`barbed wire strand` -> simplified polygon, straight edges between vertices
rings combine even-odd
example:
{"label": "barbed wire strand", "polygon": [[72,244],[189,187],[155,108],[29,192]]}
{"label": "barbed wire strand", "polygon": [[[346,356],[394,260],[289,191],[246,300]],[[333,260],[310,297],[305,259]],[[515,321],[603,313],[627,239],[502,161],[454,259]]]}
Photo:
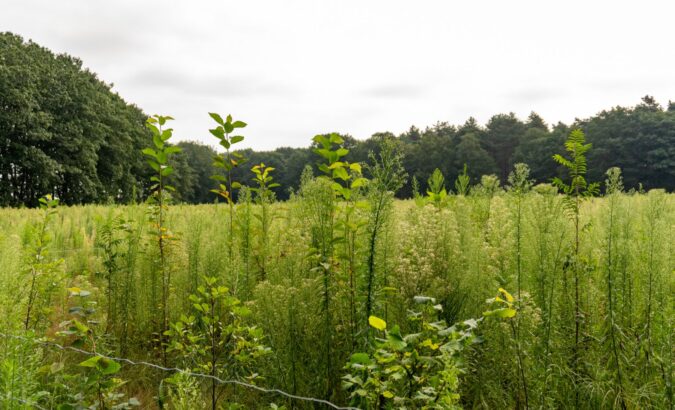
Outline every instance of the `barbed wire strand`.
{"label": "barbed wire strand", "polygon": [[11,400],[13,400],[21,404],[32,406],[32,408],[40,410],[50,410],[44,407],[43,407],[32,401],[30,401],[9,395],[0,395],[0,399]]}
{"label": "barbed wire strand", "polygon": [[232,384],[259,391],[263,393],[280,395],[290,399],[312,402],[325,405],[336,410],[361,410],[355,407],[342,407],[326,400],[292,394],[276,388],[267,388],[236,380],[225,380],[212,375],[201,373],[197,373],[174,367],[166,367],[144,361],[135,361],[125,358],[108,356],[98,353],[85,350],[70,346],[66,346],[53,342],[31,339],[23,336],[1,333],[0,331],[0,337],[10,338],[27,341],[41,345],[54,348],[65,351],[70,350],[84,355],[93,356],[98,356],[106,359],[128,364],[134,366],[143,366],[166,372],[179,372],[189,376],[203,378],[213,380],[220,384]]}

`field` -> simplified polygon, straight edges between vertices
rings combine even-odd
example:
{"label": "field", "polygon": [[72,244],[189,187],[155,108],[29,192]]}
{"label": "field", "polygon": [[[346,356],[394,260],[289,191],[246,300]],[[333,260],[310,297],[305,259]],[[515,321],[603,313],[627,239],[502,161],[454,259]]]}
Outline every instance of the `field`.
{"label": "field", "polygon": [[[659,191],[625,193],[612,188],[602,197],[581,201],[577,220],[568,200],[549,185],[505,190],[490,184],[489,178],[461,195],[445,195],[445,189],[409,201],[394,200],[386,190],[366,189],[352,197],[338,197],[329,179],[304,176],[301,190],[281,204],[244,188],[236,205],[220,204],[190,206],[158,204],[60,207],[46,199],[41,209],[2,209],[0,213],[0,408],[158,408],[185,409],[217,408],[330,408],[308,398],[361,408],[673,408],[673,273],[675,196]],[[256,391],[249,384],[302,397]],[[146,362],[175,371],[130,362]]]}

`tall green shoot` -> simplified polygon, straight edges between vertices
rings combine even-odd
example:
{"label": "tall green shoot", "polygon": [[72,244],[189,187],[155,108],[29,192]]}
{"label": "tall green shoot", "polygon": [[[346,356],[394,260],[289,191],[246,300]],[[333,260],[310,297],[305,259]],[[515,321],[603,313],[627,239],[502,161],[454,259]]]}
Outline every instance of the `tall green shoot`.
{"label": "tall green shoot", "polygon": [[[166,226],[166,215],[171,198],[170,192],[175,191],[174,187],[167,183],[167,178],[175,171],[169,164],[170,158],[175,154],[181,152],[181,148],[169,145],[168,141],[172,137],[173,129],[164,127],[169,120],[173,120],[173,117],[156,115],[147,119],[146,126],[151,131],[154,148],[146,148],[141,151],[146,157],[148,163],[156,173],[150,178],[153,184],[150,188],[152,192],[149,198],[151,205],[151,217],[154,230],[153,235],[157,243],[159,254],[158,266],[159,280],[161,284],[161,299],[159,305],[161,316],[158,333],[161,345],[163,361],[166,365],[166,350],[163,336],[168,327],[169,305],[169,295],[171,287],[171,269],[168,265],[167,254],[169,241],[175,239]],[[153,280],[152,292],[153,296],[153,305],[157,305],[156,300],[156,291],[157,281]]]}
{"label": "tall green shoot", "polygon": [[234,223],[234,190],[241,188],[241,183],[233,181],[232,175],[233,169],[237,167],[246,161],[243,155],[237,152],[231,150],[232,146],[244,140],[244,137],[240,135],[230,135],[237,129],[243,128],[248,125],[242,121],[233,121],[232,115],[228,115],[225,120],[217,113],[209,113],[212,119],[218,124],[214,129],[209,129],[210,133],[218,139],[220,144],[226,151],[222,154],[214,157],[213,167],[225,170],[225,176],[216,174],[210,177],[219,182],[219,187],[210,191],[222,196],[227,202],[229,207],[229,256],[231,261],[233,255]]}
{"label": "tall green shoot", "polygon": [[[373,152],[369,154],[371,164],[369,168],[372,178],[369,184],[370,219],[368,230],[368,255],[366,277],[366,290],[365,317],[368,318],[372,315],[375,303],[376,283],[376,274],[375,269],[377,248],[380,241],[380,236],[390,218],[393,209],[394,195],[406,182],[407,175],[402,163],[403,155],[392,140],[383,140],[380,147],[380,153],[376,156]],[[370,336],[370,326],[367,326],[367,332]]]}
{"label": "tall green shoot", "polygon": [[[59,260],[50,262],[46,260],[49,245],[52,240],[51,227],[51,222],[58,206],[60,200],[53,198],[50,194],[39,199],[40,208],[42,212],[42,218],[37,227],[36,237],[31,245],[30,254],[28,265],[29,282],[28,297],[24,322],[24,327],[27,331],[32,325],[36,326],[40,321],[43,310],[49,307],[49,303],[40,303],[40,295],[43,291],[48,302],[52,286],[50,283],[56,282],[52,276],[60,262]],[[36,310],[38,317],[34,317]],[[43,289],[44,285],[48,289]]]}
{"label": "tall green shoot", "polygon": [[260,207],[261,211],[260,215],[256,215],[260,221],[261,229],[261,239],[258,245],[258,262],[260,270],[260,279],[265,281],[267,273],[266,265],[269,231],[272,220],[270,206],[274,201],[274,193],[271,189],[281,186],[279,183],[273,182],[273,178],[271,174],[276,168],[267,166],[263,163],[254,166],[251,170],[254,174],[253,180],[257,186],[249,189],[256,194],[255,200]]}
{"label": "tall green shoot", "polygon": [[[552,180],[553,185],[557,187],[565,196],[563,200],[563,209],[574,222],[574,237],[572,266],[574,275],[574,329],[573,366],[576,371],[579,364],[579,354],[582,323],[584,319],[581,307],[581,290],[580,285],[582,266],[580,259],[580,208],[583,200],[596,195],[600,186],[596,183],[588,183],[585,178],[587,170],[587,162],[585,154],[591,149],[592,144],[586,144],[585,135],[579,128],[571,132],[565,144],[565,148],[568,154],[568,158],[556,153],[552,159],[567,169],[570,180],[567,184],[557,177]],[[579,390],[576,389],[575,399],[578,403]]]}

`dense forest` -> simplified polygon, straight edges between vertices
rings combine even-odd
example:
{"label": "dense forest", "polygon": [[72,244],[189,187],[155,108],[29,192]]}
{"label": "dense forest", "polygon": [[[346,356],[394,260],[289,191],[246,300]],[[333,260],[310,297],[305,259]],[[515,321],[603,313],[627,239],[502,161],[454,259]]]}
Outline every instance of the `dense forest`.
{"label": "dense forest", "polygon": [[[0,34],[0,206],[37,206],[39,197],[48,193],[58,197],[63,204],[102,203],[129,203],[144,200],[148,193],[148,170],[140,150],[152,138],[144,124],[147,116],[140,108],[127,103],[94,73],[84,68],[79,59],[66,55],[56,55],[47,49],[11,33]],[[615,107],[586,119],[578,119],[572,124],[548,124],[534,112],[524,121],[512,113],[495,115],[483,126],[471,117],[462,126],[441,122],[423,129],[413,126],[406,132],[396,135],[390,132],[379,132],[364,140],[343,134],[350,162],[366,162],[369,152],[376,152],[382,140],[391,138],[399,145],[404,157],[404,166],[411,178],[397,196],[411,197],[414,181],[418,181],[421,190],[434,169],[439,168],[451,182],[461,173],[465,164],[472,183],[478,183],[482,175],[496,175],[503,185],[515,162],[527,163],[536,182],[546,182],[562,174],[563,169],[549,159],[558,152],[570,130],[581,127],[594,148],[589,155],[590,180],[600,180],[608,168],[616,166],[622,169],[626,188],[664,188],[669,191],[675,190],[675,102],[663,107],[648,95],[634,107]],[[208,190],[215,184],[210,178],[215,150],[207,145],[187,141],[178,143],[184,150],[174,158],[172,179],[177,190],[176,197],[187,203],[213,202],[217,197]],[[275,189],[278,199],[286,199],[292,191],[297,189],[302,171],[308,165],[314,166],[320,158],[311,149],[282,147],[268,152],[245,151],[244,155],[253,164],[263,162],[275,168],[280,187]],[[248,180],[248,167],[238,167],[232,173],[241,180]]]}

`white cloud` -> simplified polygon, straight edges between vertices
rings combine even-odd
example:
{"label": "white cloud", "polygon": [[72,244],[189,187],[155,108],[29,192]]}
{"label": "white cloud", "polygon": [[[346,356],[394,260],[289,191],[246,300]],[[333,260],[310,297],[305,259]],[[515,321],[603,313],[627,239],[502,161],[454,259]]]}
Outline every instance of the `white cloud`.
{"label": "white cloud", "polygon": [[151,113],[170,114],[177,119],[174,125],[177,137],[211,142],[207,130],[211,125],[207,111],[227,112],[249,123],[246,134],[248,146],[264,150],[284,145],[306,146],[315,133],[338,130],[362,139],[378,131],[403,132],[413,123],[421,127],[440,121],[462,123],[471,115],[484,122],[494,113],[513,111],[523,117],[536,110],[550,123],[584,117],[618,104],[633,105],[647,92],[663,103],[675,98],[675,79],[672,75],[675,52],[671,45],[670,21],[675,9],[670,2],[587,1],[545,2],[532,0],[513,2],[479,0],[474,2],[369,0],[202,1],[173,4],[156,0],[103,2],[87,0],[57,2],[46,0],[5,0],[0,15],[0,30],[12,31],[59,52],[66,52],[78,57],[125,98]]}

